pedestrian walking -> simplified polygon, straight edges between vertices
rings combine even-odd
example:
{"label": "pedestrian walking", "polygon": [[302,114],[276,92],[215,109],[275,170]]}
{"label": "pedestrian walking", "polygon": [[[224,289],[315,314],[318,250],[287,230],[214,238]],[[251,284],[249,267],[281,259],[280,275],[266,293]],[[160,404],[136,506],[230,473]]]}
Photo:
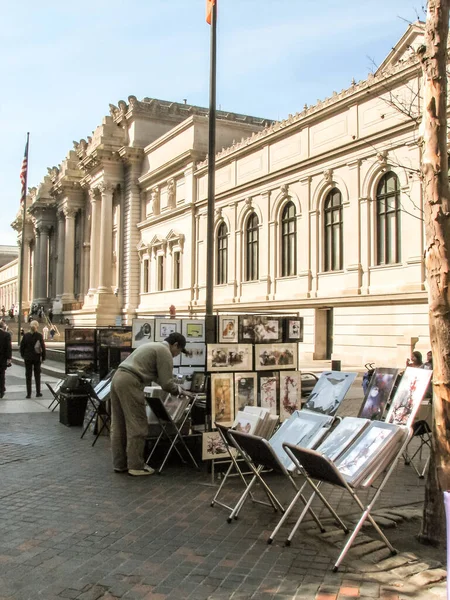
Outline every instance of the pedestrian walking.
{"label": "pedestrian walking", "polygon": [[50,308],[48,312],[48,318],[51,324],[53,321],[53,312],[51,308]]}
{"label": "pedestrian walking", "polygon": [[12,351],[12,347],[11,336],[5,329],[5,325],[3,321],[0,321],[0,398],[3,398],[6,391],[5,384],[5,373],[7,368],[11,366]]}
{"label": "pedestrian walking", "polygon": [[43,333],[43,337],[44,341],[47,341],[48,339],[49,331],[49,327],[48,329],[47,325],[44,325],[42,332]]}
{"label": "pedestrian walking", "polygon": [[144,394],[144,387],[154,382],[158,383],[163,390],[174,395],[191,395],[176,384],[173,378],[173,358],[177,356],[182,352],[186,353],[186,338],[179,333],[173,332],[162,342],[152,342],[140,346],[120,364],[112,380],[111,389],[111,445],[114,471],[120,473],[128,471],[128,475],[137,476],[151,475],[155,471],[146,464],[144,459],[145,439],[148,434],[148,422],[146,412],[146,402]]}
{"label": "pedestrian walking", "polygon": [[41,397],[41,362],[45,361],[46,355],[46,349],[42,334],[38,332],[39,324],[36,320],[30,323],[30,331],[23,336],[20,345],[20,353],[25,363],[25,369],[27,393],[26,398],[31,398],[32,378],[33,371],[35,380],[36,392],[36,397]]}

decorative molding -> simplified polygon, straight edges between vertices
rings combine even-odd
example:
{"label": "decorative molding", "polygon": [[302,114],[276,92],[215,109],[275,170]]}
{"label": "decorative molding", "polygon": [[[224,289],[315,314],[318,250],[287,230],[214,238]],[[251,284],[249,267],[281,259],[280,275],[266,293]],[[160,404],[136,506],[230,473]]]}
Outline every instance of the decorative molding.
{"label": "decorative molding", "polygon": [[173,208],[175,207],[176,199],[176,186],[175,181],[173,178],[168,180],[167,185],[167,204],[169,208]]}
{"label": "decorative molding", "polygon": [[326,182],[330,185],[332,185],[333,181],[333,170],[331,169],[327,169],[323,171],[323,177]]}
{"label": "decorative molding", "polygon": [[152,188],[150,193],[151,201],[152,214],[155,215],[159,215],[160,213],[160,190],[159,186],[155,186],[157,187]]}

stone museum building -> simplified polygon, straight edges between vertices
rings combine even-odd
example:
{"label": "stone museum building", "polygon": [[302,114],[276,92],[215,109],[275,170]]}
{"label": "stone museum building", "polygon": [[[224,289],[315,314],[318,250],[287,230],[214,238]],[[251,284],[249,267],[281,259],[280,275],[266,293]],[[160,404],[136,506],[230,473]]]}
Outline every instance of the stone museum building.
{"label": "stone museum building", "polygon": [[[214,279],[214,306],[218,312],[290,311],[304,318],[304,340],[299,345],[300,366],[302,359],[340,358],[343,364],[362,365],[368,360],[401,366],[417,338],[419,350],[429,349],[421,180],[419,174],[418,123],[421,111],[421,71],[414,50],[422,40],[423,24],[412,24],[375,73],[316,104],[304,107],[281,122],[221,111],[217,112],[217,133],[214,272],[206,272],[208,109],[186,104],[132,96],[110,107],[110,113],[91,135],[75,143],[59,166],[49,168],[38,186],[29,189],[25,229],[24,308],[36,302],[69,319],[75,325],[115,325],[119,316],[125,325],[137,316],[166,315],[173,304],[180,314],[204,315],[207,278]],[[19,213],[13,225],[21,242],[22,217]]]}

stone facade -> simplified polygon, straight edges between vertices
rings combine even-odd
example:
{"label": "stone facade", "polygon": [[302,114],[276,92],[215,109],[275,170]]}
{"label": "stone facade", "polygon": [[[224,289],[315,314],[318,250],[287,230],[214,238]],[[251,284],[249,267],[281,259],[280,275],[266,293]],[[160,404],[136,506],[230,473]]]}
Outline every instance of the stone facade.
{"label": "stone facade", "polygon": [[[26,264],[34,267],[32,291],[27,299],[63,312],[75,325],[112,325],[119,314],[127,324],[136,316],[167,313],[171,304],[180,312],[204,314],[207,278],[214,277],[214,304],[217,311],[292,310],[304,317],[305,337],[299,348],[300,358],[337,358],[345,364],[363,364],[368,360],[402,365],[416,340],[420,349],[429,349],[426,283],[423,257],[424,241],[417,124],[420,114],[421,71],[412,49],[421,42],[422,24],[413,24],[374,75],[278,123],[219,111],[217,125],[216,188],[215,207],[215,273],[206,273],[207,173],[208,118],[206,109],[151,99],[120,101],[91,136],[76,143],[60,166],[51,168],[39,186],[30,190],[26,234]],[[21,217],[13,225],[21,233]]]}

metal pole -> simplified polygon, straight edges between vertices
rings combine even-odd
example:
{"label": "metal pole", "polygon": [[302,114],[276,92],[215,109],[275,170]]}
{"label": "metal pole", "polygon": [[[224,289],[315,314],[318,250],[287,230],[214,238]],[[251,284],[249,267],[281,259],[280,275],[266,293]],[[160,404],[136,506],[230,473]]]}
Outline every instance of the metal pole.
{"label": "metal pole", "polygon": [[208,193],[207,216],[207,245],[206,268],[206,317],[213,316],[213,297],[214,275],[214,219],[215,197],[215,158],[216,136],[216,49],[217,1],[212,5],[211,20],[210,68],[210,91],[209,114],[209,133],[208,156]]}
{"label": "metal pole", "polygon": [[26,211],[26,192],[27,186],[28,164],[29,142],[29,132],[27,132],[27,138],[25,156],[27,166],[24,175],[24,181],[22,193],[23,214],[22,219],[22,230],[20,254],[19,279],[19,297],[18,302],[19,306],[18,311],[18,343],[20,346],[21,338],[22,314],[23,282],[24,256],[25,231]]}

